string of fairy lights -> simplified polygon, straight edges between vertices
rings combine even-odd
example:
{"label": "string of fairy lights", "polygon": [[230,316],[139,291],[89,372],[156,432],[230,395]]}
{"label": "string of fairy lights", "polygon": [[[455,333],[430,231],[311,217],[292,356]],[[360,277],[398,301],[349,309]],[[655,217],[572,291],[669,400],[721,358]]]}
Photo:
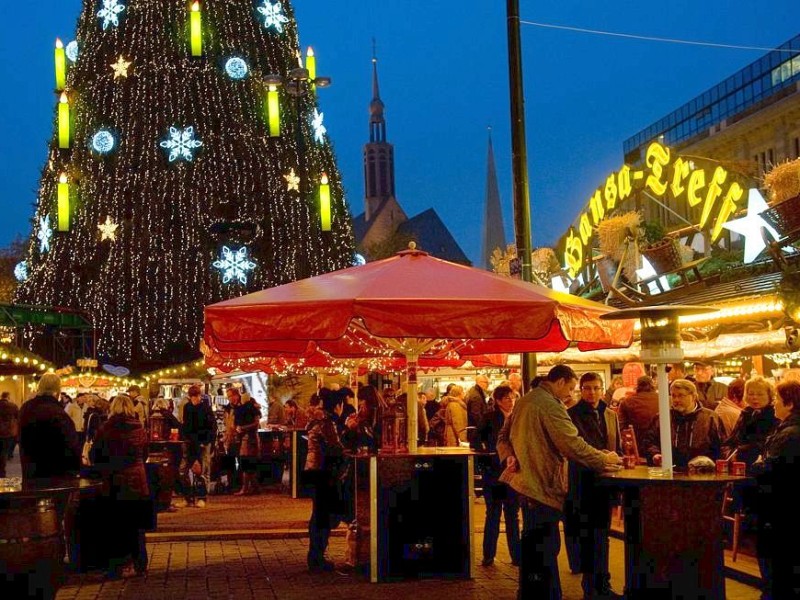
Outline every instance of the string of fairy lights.
{"label": "string of fairy lights", "polygon": [[[290,2],[211,0],[190,4],[182,0],[105,0],[85,3],[78,22],[76,42],[55,46],[57,107],[53,123],[54,135],[42,174],[32,232],[17,301],[32,304],[66,306],[90,313],[99,331],[97,353],[120,362],[163,360],[172,363],[197,355],[203,305],[351,265],[353,257],[353,235],[340,174],[313,88],[296,97],[279,88],[280,136],[271,136],[265,75],[276,74],[284,78],[302,62],[296,21]],[[323,232],[319,200],[330,195],[331,231]],[[286,176],[300,179],[293,186]]]}

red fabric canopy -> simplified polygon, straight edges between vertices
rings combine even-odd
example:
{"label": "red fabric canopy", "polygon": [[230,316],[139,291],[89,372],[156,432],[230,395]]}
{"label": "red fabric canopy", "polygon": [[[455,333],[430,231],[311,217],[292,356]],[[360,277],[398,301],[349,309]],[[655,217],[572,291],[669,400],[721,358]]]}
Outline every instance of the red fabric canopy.
{"label": "red fabric canopy", "polygon": [[582,350],[629,346],[633,335],[633,321],[604,321],[599,316],[612,310],[601,304],[500,275],[434,258],[419,250],[407,250],[385,259],[276,287],[205,307],[205,339],[207,357],[218,355],[227,360],[263,357],[312,358],[319,353],[336,358],[375,356],[402,356],[398,340],[439,340],[424,356],[449,360],[501,352],[562,351],[574,342]]}

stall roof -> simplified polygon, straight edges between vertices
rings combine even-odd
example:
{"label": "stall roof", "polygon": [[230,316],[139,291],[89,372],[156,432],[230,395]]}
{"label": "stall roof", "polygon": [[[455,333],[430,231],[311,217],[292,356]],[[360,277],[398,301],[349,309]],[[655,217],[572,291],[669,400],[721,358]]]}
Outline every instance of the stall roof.
{"label": "stall roof", "polygon": [[0,326],[17,327],[28,324],[35,325],[46,325],[72,329],[93,329],[94,326],[89,315],[83,312],[65,308],[7,304],[0,304]]}

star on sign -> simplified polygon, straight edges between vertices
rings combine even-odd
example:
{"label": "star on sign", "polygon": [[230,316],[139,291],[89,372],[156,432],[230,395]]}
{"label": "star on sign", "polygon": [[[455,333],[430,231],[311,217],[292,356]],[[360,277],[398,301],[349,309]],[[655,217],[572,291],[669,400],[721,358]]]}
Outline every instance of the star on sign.
{"label": "star on sign", "polygon": [[101,233],[101,241],[109,240],[112,241],[116,241],[116,231],[119,225],[111,221],[110,216],[107,216],[105,222],[97,226]]}
{"label": "star on sign", "polygon": [[296,175],[293,167],[288,174],[283,176],[287,183],[288,187],[288,191],[299,191],[300,178]]}
{"label": "star on sign", "polygon": [[776,230],[760,215],[770,207],[757,188],[749,189],[747,214],[745,217],[727,222],[722,227],[741,235],[745,238],[744,263],[748,264],[754,261],[767,245],[762,234],[762,227],[774,241],[781,237]]}
{"label": "star on sign", "polygon": [[114,73],[114,80],[120,77],[127,78],[128,74],[128,70],[133,63],[130,61],[126,61],[122,55],[120,55],[116,63],[110,65]]}

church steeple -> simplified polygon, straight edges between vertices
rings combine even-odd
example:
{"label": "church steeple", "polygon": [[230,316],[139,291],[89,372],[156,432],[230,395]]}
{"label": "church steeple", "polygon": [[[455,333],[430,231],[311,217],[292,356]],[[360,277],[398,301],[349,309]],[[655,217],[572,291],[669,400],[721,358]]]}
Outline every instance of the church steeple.
{"label": "church steeple", "polygon": [[365,197],[365,219],[368,223],[372,216],[377,213],[379,208],[387,199],[395,197],[395,186],[393,146],[386,141],[386,124],[384,110],[384,104],[380,97],[377,66],[377,58],[373,47],[373,77],[372,81],[373,95],[369,108],[370,114],[369,126],[370,130],[370,141],[364,147]]}
{"label": "church steeple", "polygon": [[506,248],[506,244],[502,212],[491,135],[491,128],[489,128],[487,167],[487,180],[484,213],[484,228],[482,238],[481,267],[488,270],[492,270],[491,257],[494,249],[498,248],[504,252]]}

